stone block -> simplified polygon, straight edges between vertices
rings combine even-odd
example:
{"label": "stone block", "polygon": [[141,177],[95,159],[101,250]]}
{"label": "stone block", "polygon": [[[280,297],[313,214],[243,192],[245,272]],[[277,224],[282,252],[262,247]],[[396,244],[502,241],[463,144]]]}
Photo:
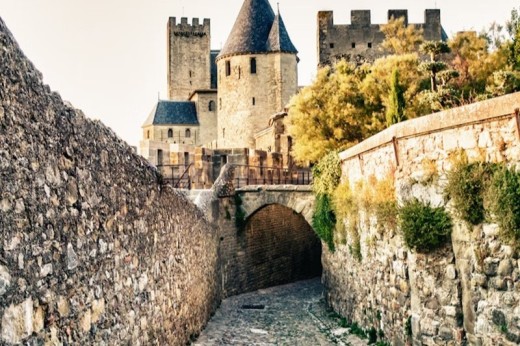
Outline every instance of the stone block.
{"label": "stone block", "polygon": [[513,270],[513,266],[511,260],[509,259],[505,259],[501,261],[500,262],[498,266],[497,274],[501,276],[509,276],[511,275]]}
{"label": "stone block", "polygon": [[1,297],[4,293],[5,294],[11,283],[11,277],[7,267],[0,265],[0,295]]}
{"label": "stone block", "polygon": [[1,336],[3,341],[12,344],[18,344],[33,333],[33,303],[31,297],[18,305],[10,305],[4,312],[2,319],[2,329]]}

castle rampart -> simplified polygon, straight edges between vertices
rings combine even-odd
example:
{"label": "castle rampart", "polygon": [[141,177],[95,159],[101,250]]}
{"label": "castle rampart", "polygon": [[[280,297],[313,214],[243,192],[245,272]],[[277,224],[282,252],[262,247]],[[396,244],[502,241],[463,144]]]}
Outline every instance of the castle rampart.
{"label": "castle rampart", "polygon": [[[333,11],[318,11],[317,43],[319,66],[331,64],[341,59],[344,59],[358,63],[372,60],[385,54],[380,45],[384,39],[384,35],[381,31],[381,24],[373,24],[371,21],[371,10],[351,10],[351,24],[334,24]],[[445,39],[445,34],[441,25],[440,10],[436,9],[429,9],[425,10],[424,19],[424,23],[414,24],[408,23],[408,11],[400,9],[392,9],[388,11],[388,19],[395,18],[404,18],[405,25],[412,25],[419,29],[423,29],[424,40],[440,40]]]}

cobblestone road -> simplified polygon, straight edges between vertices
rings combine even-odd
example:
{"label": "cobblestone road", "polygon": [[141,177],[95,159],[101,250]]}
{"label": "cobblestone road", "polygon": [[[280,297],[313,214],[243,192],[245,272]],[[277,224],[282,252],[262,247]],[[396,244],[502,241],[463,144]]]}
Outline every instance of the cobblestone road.
{"label": "cobblestone road", "polygon": [[367,345],[366,341],[348,333],[348,329],[340,327],[339,318],[326,309],[322,295],[323,288],[318,278],[270,288],[228,298],[223,301],[221,306],[211,320],[194,345],[204,346],[223,345],[307,345],[311,346],[326,345]]}

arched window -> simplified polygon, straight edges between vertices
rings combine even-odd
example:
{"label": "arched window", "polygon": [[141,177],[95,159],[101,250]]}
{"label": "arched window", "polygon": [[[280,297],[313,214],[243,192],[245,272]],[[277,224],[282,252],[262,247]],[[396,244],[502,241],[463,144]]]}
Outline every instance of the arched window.
{"label": "arched window", "polygon": [[192,137],[191,136],[191,132],[190,129],[186,129],[185,133],[185,137],[188,138]]}
{"label": "arched window", "polygon": [[173,130],[172,129],[168,129],[168,138],[172,138],[173,136]]}
{"label": "arched window", "polygon": [[215,103],[212,99],[209,103],[208,108],[209,111],[211,112],[215,111]]}

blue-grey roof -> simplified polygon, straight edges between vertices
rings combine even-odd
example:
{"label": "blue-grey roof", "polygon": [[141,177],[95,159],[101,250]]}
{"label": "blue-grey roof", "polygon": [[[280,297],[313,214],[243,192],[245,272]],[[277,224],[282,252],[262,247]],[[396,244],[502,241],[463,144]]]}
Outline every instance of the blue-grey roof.
{"label": "blue-grey roof", "polygon": [[290,38],[285,26],[282,18],[279,13],[275,18],[271,29],[267,43],[267,50],[274,52],[282,52],[297,53],[297,50],[293,44]]}
{"label": "blue-grey roof", "polygon": [[197,115],[196,107],[194,102],[184,101],[171,101],[159,100],[147,119],[143,125],[143,126],[152,125],[199,125]]}
{"label": "blue-grey roof", "polygon": [[298,53],[290,39],[281,17],[275,15],[268,1],[269,0],[245,0],[240,11],[232,30],[225,44],[218,57],[219,58],[232,55],[240,54],[257,53],[283,52]]}

